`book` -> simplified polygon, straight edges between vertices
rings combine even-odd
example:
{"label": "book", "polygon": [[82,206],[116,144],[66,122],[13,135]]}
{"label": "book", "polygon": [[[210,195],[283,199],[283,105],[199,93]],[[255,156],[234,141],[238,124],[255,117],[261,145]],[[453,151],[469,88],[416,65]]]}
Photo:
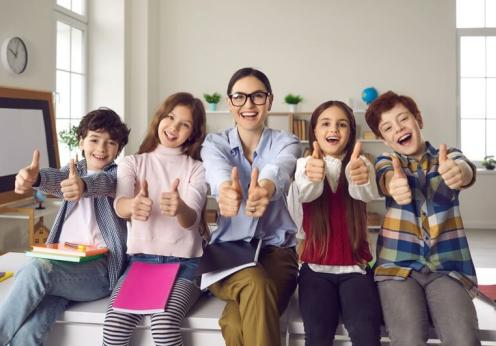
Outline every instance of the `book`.
{"label": "book", "polygon": [[479,291],[494,301],[496,301],[496,284],[487,284],[485,285],[478,285],[478,287]]}
{"label": "book", "polygon": [[242,269],[256,265],[257,264],[262,242],[260,238],[255,244],[241,240],[235,241],[216,243],[207,245],[201,258],[198,271],[201,275],[201,283],[200,288],[204,290],[214,283],[219,281],[228,276]]}
{"label": "book", "polygon": [[81,256],[67,255],[51,253],[47,253],[32,251],[27,251],[25,256],[32,257],[41,258],[55,260],[71,262],[79,263],[92,261],[100,258],[104,256],[103,254],[99,254],[91,256]]}
{"label": "book", "polygon": [[178,272],[180,267],[180,263],[165,263],[161,264],[140,262],[133,262],[127,274],[116,298],[113,304],[113,310],[138,314],[150,314],[164,311]]}
{"label": "book", "polygon": [[8,278],[12,277],[14,273],[12,272],[0,272],[0,282],[1,282],[8,279]]}
{"label": "book", "polygon": [[104,254],[108,252],[108,247],[97,247],[89,245],[82,244],[62,243],[54,243],[50,244],[32,245],[33,252],[42,253],[46,253],[62,255],[71,256],[77,256],[81,257],[88,256],[92,256],[100,254]]}

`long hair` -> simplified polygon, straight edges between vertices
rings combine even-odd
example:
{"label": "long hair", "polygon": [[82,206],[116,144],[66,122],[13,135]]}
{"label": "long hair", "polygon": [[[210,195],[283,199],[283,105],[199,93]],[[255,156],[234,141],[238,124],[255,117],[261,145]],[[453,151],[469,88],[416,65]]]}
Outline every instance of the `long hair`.
{"label": "long hair", "polygon": [[169,96],[161,105],[155,114],[149,125],[146,136],[139,148],[138,154],[147,153],[153,151],[159,143],[158,128],[160,122],[165,117],[178,105],[189,107],[192,113],[193,126],[192,133],[189,139],[182,145],[183,153],[191,157],[196,160],[201,160],[200,155],[200,150],[206,134],[206,119],[205,110],[202,101],[192,95],[192,94],[184,92],[179,92]]}
{"label": "long hair", "polygon": [[[365,259],[360,258],[359,249],[360,246],[366,238],[366,206],[364,202],[354,199],[349,195],[348,188],[348,183],[345,174],[345,169],[350,160],[356,140],[356,124],[352,109],[344,103],[340,101],[327,101],[316,108],[312,114],[310,122],[309,133],[309,145],[310,153],[313,149],[313,142],[316,141],[315,130],[319,116],[327,109],[333,106],[340,108],[346,115],[348,119],[350,127],[350,133],[348,141],[345,147],[345,155],[342,161],[342,165],[338,183],[343,192],[346,210],[346,218],[349,237],[352,249],[353,258],[360,263]],[[304,249],[310,246],[318,251],[319,256],[323,258],[327,255],[329,241],[332,237],[333,230],[331,228],[329,220],[329,200],[327,191],[331,191],[326,178],[324,178],[324,192],[314,201],[308,203],[311,211],[312,219],[310,236],[305,240]]]}

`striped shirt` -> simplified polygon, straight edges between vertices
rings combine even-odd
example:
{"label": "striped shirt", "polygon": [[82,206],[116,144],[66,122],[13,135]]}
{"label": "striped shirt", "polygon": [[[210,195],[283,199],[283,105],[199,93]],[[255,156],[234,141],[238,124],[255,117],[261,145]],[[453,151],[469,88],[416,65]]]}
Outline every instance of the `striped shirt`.
{"label": "striped shirt", "polygon": [[[408,277],[412,269],[419,271],[425,266],[434,272],[456,272],[464,275],[476,284],[476,275],[463,226],[459,208],[459,190],[452,190],[445,183],[438,171],[438,151],[426,141],[426,151],[420,161],[397,153],[392,154],[398,157],[408,181],[412,194],[412,203],[405,205],[398,205],[391,196],[386,196],[386,212],[383,224],[377,242],[377,260],[375,268],[375,280],[380,281],[392,279],[400,280]],[[382,194],[385,190],[385,173],[393,169],[391,155],[386,153],[377,158],[375,166],[377,181]],[[458,149],[448,148],[448,157],[456,162],[461,160],[467,162],[473,170],[473,179],[467,186],[472,185],[475,181],[476,168]]]}
{"label": "striped shirt", "polygon": [[[86,187],[83,197],[94,197],[94,210],[97,223],[107,247],[109,248],[108,263],[108,272],[110,284],[109,290],[112,290],[126,264],[126,246],[127,230],[126,221],[118,217],[115,212],[113,206],[113,202],[115,194],[117,177],[117,165],[114,163],[107,165],[102,172],[88,176],[86,176],[87,172],[86,160],[82,160],[77,163],[77,173],[85,183]],[[46,168],[40,170],[40,183],[37,189],[62,199],[63,195],[60,189],[60,183],[64,180],[68,178],[69,170],[67,166],[60,169]],[[47,243],[53,243],[58,242],[63,224],[67,217],[78,204],[77,201],[66,201],[64,200],[57,215],[54,223],[47,239]]]}

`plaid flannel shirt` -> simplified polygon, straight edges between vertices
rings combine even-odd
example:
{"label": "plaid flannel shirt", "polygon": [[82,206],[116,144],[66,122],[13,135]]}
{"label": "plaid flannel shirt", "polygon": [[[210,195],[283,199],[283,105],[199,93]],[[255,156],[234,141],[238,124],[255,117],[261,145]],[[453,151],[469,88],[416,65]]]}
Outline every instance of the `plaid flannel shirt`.
{"label": "plaid flannel shirt", "polygon": [[[382,194],[385,190],[385,173],[393,169],[391,155],[395,155],[400,161],[408,181],[412,194],[412,202],[407,205],[398,205],[391,196],[386,196],[386,212],[383,224],[380,231],[377,243],[377,261],[375,267],[375,280],[380,281],[393,279],[400,280],[408,277],[412,269],[418,271],[426,265],[431,271],[448,273],[453,271],[462,274],[476,284],[476,275],[463,226],[459,208],[459,190],[452,190],[445,183],[438,171],[438,150],[426,142],[426,151],[419,162],[412,158],[397,153],[391,154],[385,153],[377,158],[375,167],[377,181]],[[475,183],[476,168],[458,149],[448,148],[448,157],[456,161],[462,160],[468,163],[473,171],[473,179],[466,187]]]}

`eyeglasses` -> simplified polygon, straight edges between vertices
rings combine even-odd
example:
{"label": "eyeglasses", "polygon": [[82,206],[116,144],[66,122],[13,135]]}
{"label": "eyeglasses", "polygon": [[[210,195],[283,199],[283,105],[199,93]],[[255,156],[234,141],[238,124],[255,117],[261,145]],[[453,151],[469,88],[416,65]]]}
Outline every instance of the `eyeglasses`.
{"label": "eyeglasses", "polygon": [[267,102],[267,98],[272,94],[268,92],[257,91],[250,94],[240,93],[235,93],[228,95],[229,99],[230,99],[233,106],[240,107],[244,105],[249,97],[250,98],[252,103],[256,105],[263,105]]}

